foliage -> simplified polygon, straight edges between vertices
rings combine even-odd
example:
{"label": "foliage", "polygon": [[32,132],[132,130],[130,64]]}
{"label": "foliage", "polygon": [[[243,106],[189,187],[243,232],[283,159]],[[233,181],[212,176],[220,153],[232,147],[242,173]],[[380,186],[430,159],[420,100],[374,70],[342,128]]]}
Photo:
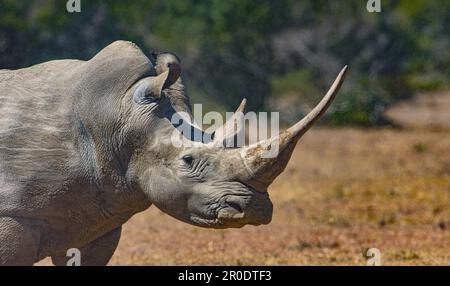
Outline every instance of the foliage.
{"label": "foliage", "polygon": [[203,1],[153,0],[119,1],[81,0],[82,13],[66,13],[66,0],[0,0],[0,68],[19,68],[56,58],[73,58],[88,59],[109,43],[118,39],[133,40],[147,52],[154,50],[169,50],[178,54],[183,62],[185,79],[194,102],[203,102],[216,109],[233,109],[244,96],[248,98],[252,109],[259,110],[268,108],[282,111],[277,103],[294,96],[296,104],[292,104],[290,116],[281,117],[288,121],[296,119],[318,100],[343,64],[349,64],[351,71],[343,89],[327,120],[334,124],[355,124],[370,125],[383,123],[381,114],[384,107],[398,100],[409,97],[417,91],[435,89],[449,84],[450,72],[450,13],[450,2],[443,0],[430,1],[422,0],[382,1],[382,13],[367,13],[364,0],[345,1],[241,0],[213,0]]}

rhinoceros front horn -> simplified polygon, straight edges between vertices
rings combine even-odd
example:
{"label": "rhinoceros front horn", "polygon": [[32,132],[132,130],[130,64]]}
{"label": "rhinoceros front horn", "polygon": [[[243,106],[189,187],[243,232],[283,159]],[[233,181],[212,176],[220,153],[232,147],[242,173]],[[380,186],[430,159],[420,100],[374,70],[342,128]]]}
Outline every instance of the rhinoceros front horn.
{"label": "rhinoceros front horn", "polygon": [[[343,82],[347,69],[346,65],[341,71],[327,93],[315,108],[301,120],[289,128],[278,135],[251,145],[236,149],[243,161],[245,166],[245,171],[243,171],[237,176],[242,180],[258,190],[264,191],[285,168],[299,139],[313,124],[318,119],[323,115],[334,99]],[[270,156],[270,151],[275,145],[279,146],[275,156]]]}

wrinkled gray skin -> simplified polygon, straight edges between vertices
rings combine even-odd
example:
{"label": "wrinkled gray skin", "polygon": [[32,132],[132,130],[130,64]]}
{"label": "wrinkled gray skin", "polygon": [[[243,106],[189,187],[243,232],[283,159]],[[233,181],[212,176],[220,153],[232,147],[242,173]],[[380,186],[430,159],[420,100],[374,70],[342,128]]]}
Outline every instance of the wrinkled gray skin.
{"label": "wrinkled gray skin", "polygon": [[272,206],[266,189],[276,176],[282,172],[298,139],[315,119],[301,130],[288,130],[280,136],[281,152],[278,158],[267,160],[258,157],[259,145],[242,148],[225,148],[219,145],[203,144],[199,147],[173,147],[170,138],[175,129],[170,119],[173,113],[179,111],[190,112],[189,100],[179,77],[181,70],[178,59],[170,54],[159,54],[151,61],[131,42],[117,41],[105,48],[89,61],[69,60],[52,61],[19,70],[0,70],[0,265],[30,265],[50,255],[55,265],[66,265],[68,248],[81,248],[81,265],[106,265],[113,254],[120,238],[121,226],[133,215],[146,209],[153,204],[166,213],[185,222],[199,226],[217,228],[240,227],[247,224],[257,225],[270,223],[272,213]]}

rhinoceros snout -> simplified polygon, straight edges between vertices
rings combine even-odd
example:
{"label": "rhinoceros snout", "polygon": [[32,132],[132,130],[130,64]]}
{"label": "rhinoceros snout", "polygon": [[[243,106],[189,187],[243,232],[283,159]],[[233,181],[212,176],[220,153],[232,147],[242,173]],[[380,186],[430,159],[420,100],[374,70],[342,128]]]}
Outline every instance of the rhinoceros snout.
{"label": "rhinoceros snout", "polygon": [[225,205],[218,213],[217,217],[222,223],[224,227],[241,227],[247,224],[254,225],[269,224],[272,218],[273,206],[267,193],[262,193],[256,192],[251,196],[233,196],[227,199]]}

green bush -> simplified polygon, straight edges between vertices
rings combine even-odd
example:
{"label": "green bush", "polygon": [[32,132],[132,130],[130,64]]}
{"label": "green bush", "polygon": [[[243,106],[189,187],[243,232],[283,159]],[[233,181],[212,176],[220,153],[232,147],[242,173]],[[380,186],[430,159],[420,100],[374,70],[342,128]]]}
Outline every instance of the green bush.
{"label": "green bush", "polygon": [[178,54],[182,60],[188,89],[194,102],[206,103],[211,109],[233,110],[243,97],[248,98],[251,110],[267,110],[270,102],[285,100],[290,97],[298,97],[298,102],[311,106],[318,101],[339,69],[346,63],[351,68],[343,90],[324,121],[333,124],[353,124],[369,126],[384,123],[381,114],[386,106],[409,97],[422,90],[433,90],[450,85],[450,2],[446,0],[410,0],[382,1],[382,13],[367,13],[366,1],[356,0],[345,1],[241,0],[180,1],[176,0],[140,0],[129,2],[118,0],[102,1],[98,0],[82,1],[82,13],[66,13],[66,1],[54,0],[29,1],[25,0],[0,0],[0,68],[20,68],[51,59],[66,58],[88,59],[110,42],[120,39],[133,40],[147,52],[154,50],[169,50]]}

